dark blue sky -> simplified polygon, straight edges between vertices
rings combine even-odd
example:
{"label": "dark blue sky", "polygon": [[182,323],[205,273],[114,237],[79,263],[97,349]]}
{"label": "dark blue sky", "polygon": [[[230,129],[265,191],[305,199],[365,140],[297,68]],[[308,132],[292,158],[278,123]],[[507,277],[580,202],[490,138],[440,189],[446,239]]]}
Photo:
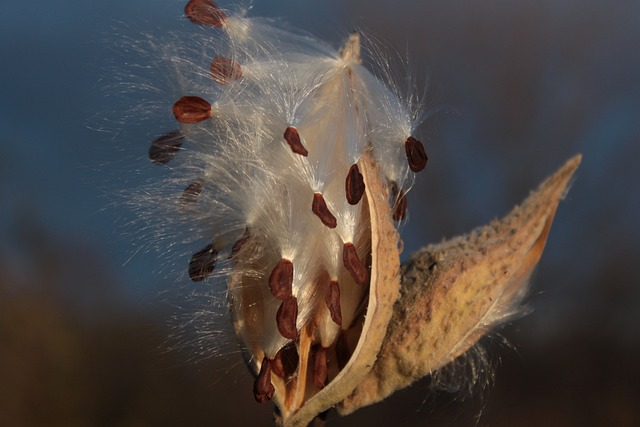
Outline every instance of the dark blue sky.
{"label": "dark blue sky", "polygon": [[[429,171],[420,177],[410,199],[411,219],[405,233],[408,253],[429,242],[463,232],[505,212],[557,166],[577,151],[586,155],[574,189],[560,210],[543,265],[560,259],[575,281],[591,275],[605,244],[615,253],[617,243],[635,250],[631,242],[640,236],[637,160],[639,156],[640,112],[639,6],[620,3],[569,1],[558,2],[448,2],[400,3],[338,2],[256,2],[253,14],[280,17],[336,44],[353,27],[362,27],[401,51],[407,50],[416,76],[429,76],[431,103],[444,108],[425,127],[432,159]],[[117,75],[148,59],[122,49],[123,40],[150,33],[159,41],[170,31],[190,31],[181,15],[182,2],[169,1],[98,2],[86,1],[8,3],[0,19],[0,75],[1,175],[3,250],[16,253],[14,226],[17,220],[37,222],[53,234],[95,249],[133,297],[144,298],[163,277],[153,265],[158,262],[156,254],[135,253],[138,247],[127,237],[131,215],[114,196],[140,184],[152,172],[145,158],[148,140],[165,125],[162,120],[141,123],[121,112],[137,101],[134,95],[122,96],[114,86]]]}
{"label": "dark blue sky", "polygon": [[[336,44],[350,30],[359,25],[408,55],[417,76],[428,76],[433,105],[445,107],[425,126],[431,159],[429,171],[420,177],[410,199],[411,221],[405,230],[407,252],[429,242],[463,232],[505,212],[550,172],[576,151],[586,155],[573,191],[560,209],[544,262],[554,271],[565,269],[568,281],[592,277],[603,252],[637,251],[633,243],[640,240],[637,160],[640,153],[640,58],[636,51],[640,37],[640,8],[629,3],[567,0],[555,2],[424,2],[420,6],[407,2],[320,2],[256,2],[253,15],[279,16]],[[140,252],[127,262],[138,249],[128,236],[131,215],[114,196],[140,184],[150,169],[145,157],[148,139],[165,125],[160,117],[145,130],[131,115],[122,124],[120,111],[135,103],[135,96],[121,96],[113,86],[116,74],[147,59],[122,51],[123,40],[149,32],[159,41],[170,31],[189,31],[181,16],[182,2],[170,1],[97,2],[85,1],[8,3],[0,18],[0,117],[2,152],[0,167],[2,250],[20,258],[15,226],[19,221],[37,223],[54,235],[93,248],[136,300],[153,291],[153,284],[172,279],[157,273],[157,255]]]}

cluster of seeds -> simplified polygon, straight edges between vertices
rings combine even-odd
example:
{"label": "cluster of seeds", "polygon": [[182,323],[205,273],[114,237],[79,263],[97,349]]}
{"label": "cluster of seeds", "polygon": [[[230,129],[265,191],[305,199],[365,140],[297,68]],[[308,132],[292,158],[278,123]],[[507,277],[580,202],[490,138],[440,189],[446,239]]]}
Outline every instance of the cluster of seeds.
{"label": "cluster of seeds", "polygon": [[371,228],[364,161],[376,163],[389,193],[393,221],[403,220],[407,209],[406,186],[411,172],[420,172],[428,160],[422,143],[412,135],[416,122],[413,108],[361,64],[359,34],[352,34],[339,52],[307,35],[286,31],[267,21],[228,14],[210,0],[190,0],[185,8],[186,17],[193,23],[224,34],[211,39],[218,51],[208,64],[194,65],[199,75],[208,75],[211,87],[201,94],[196,84],[173,104],[173,114],[181,127],[155,139],[148,153],[153,162],[165,165],[179,153],[184,167],[193,177],[179,196],[180,213],[205,225],[207,245],[192,255],[188,265],[188,276],[197,283],[213,275],[222,260],[231,266],[225,273],[236,330],[246,348],[257,375],[254,387],[255,400],[265,403],[281,388],[294,408],[330,382],[348,360],[365,313],[371,262]]}

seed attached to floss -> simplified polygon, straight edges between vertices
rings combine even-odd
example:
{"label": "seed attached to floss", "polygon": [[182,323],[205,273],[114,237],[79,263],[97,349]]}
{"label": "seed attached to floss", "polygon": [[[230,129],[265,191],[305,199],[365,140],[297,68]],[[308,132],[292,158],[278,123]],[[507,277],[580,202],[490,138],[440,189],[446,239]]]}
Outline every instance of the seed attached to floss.
{"label": "seed attached to floss", "polygon": [[352,205],[356,205],[361,199],[364,194],[365,190],[365,182],[364,184],[363,176],[360,172],[357,164],[353,164],[349,170],[346,180],[345,184],[346,196],[348,203]]}
{"label": "seed attached to floss", "polygon": [[186,207],[197,202],[200,195],[203,189],[203,185],[202,181],[195,181],[191,183],[184,189],[180,199],[181,207]]}
{"label": "seed attached to floss", "polygon": [[210,68],[211,76],[214,81],[221,84],[228,84],[233,81],[236,80],[242,76],[241,66],[234,61],[222,56],[218,56],[213,59]]}
{"label": "seed attached to floss", "polygon": [[283,301],[288,300],[292,295],[293,269],[293,263],[289,260],[282,258],[273,269],[269,277],[269,281],[268,281],[271,292],[273,296]]}
{"label": "seed attached to floss", "polygon": [[300,136],[296,128],[290,125],[285,131],[284,138],[287,142],[294,153],[299,154],[305,157],[308,157],[308,152],[302,143]]}
{"label": "seed attached to floss", "polygon": [[345,267],[349,272],[354,280],[357,284],[362,285],[366,283],[368,276],[367,270],[359,258],[355,246],[351,243],[344,243],[343,252],[343,263]]}
{"label": "seed attached to floss", "polygon": [[262,362],[260,371],[254,383],[253,391],[255,399],[258,403],[264,403],[271,400],[275,391],[275,388],[271,382],[271,367],[269,359],[265,356]]}
{"label": "seed attached to floss", "polygon": [[394,181],[391,186],[392,188],[393,210],[393,217],[394,221],[400,221],[404,219],[406,214],[407,206],[407,200],[406,195],[403,190],[398,188],[397,184]]}
{"label": "seed attached to floss", "polygon": [[152,162],[163,165],[172,160],[180,149],[184,141],[184,136],[177,130],[173,130],[154,140],[149,149],[149,157]]}
{"label": "seed attached to floss", "polygon": [[405,149],[406,155],[410,169],[414,172],[419,172],[423,170],[427,164],[428,158],[423,145],[420,141],[411,136],[405,141]]}
{"label": "seed attached to floss", "polygon": [[188,270],[191,280],[196,282],[204,280],[206,278],[214,271],[217,260],[218,253],[213,244],[209,244],[208,246],[193,255],[189,263],[189,268]]}
{"label": "seed attached to floss", "polygon": [[271,360],[271,370],[278,376],[286,379],[294,375],[297,369],[299,361],[299,357],[296,346],[294,342],[289,342],[288,344],[279,350],[273,360]]}
{"label": "seed attached to floss", "polygon": [[337,281],[331,281],[329,285],[328,291],[325,297],[325,302],[329,311],[330,315],[332,319],[337,325],[342,326],[342,315],[340,303],[340,291],[339,286]]}
{"label": "seed attached to floss", "polygon": [[319,217],[323,224],[330,228],[336,228],[337,224],[337,221],[335,217],[330,211],[322,194],[320,193],[314,193],[312,205],[312,209],[313,213]]}
{"label": "seed attached to floss", "polygon": [[321,389],[325,387],[327,379],[328,374],[327,359],[327,352],[325,347],[318,346],[314,354],[314,360],[313,381],[316,388]]}
{"label": "seed attached to floss", "polygon": [[202,98],[195,96],[183,96],[173,105],[173,113],[177,121],[181,123],[190,124],[201,122],[211,117],[212,114],[211,109],[211,104]]}
{"label": "seed attached to floss", "polygon": [[246,227],[243,235],[234,244],[228,257],[228,259],[230,259],[236,256],[240,251],[244,245],[251,237],[251,231],[249,227]]}
{"label": "seed attached to floss", "polygon": [[207,0],[190,0],[186,6],[184,11],[186,16],[192,23],[200,25],[210,25],[216,27],[223,27],[226,16],[213,1]]}
{"label": "seed attached to floss", "polygon": [[297,300],[293,295],[291,297],[283,301],[278,310],[276,315],[277,327],[282,336],[289,339],[296,339],[298,335],[296,325],[298,310]]}

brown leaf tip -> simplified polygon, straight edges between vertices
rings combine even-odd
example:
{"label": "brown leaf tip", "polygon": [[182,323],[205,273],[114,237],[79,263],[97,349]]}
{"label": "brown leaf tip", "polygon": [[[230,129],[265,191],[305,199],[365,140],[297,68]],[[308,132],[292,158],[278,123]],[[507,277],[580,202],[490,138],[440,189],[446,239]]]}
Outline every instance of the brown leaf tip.
{"label": "brown leaf tip", "polygon": [[337,224],[337,221],[334,215],[330,211],[322,194],[320,193],[314,193],[312,205],[312,210],[314,214],[316,214],[323,224],[330,228],[336,228]]}
{"label": "brown leaf tip", "polygon": [[259,403],[264,403],[271,400],[275,391],[275,388],[271,381],[271,366],[268,358],[265,356],[262,362],[260,371],[254,383],[253,390],[255,400]]}
{"label": "brown leaf tip", "polygon": [[283,258],[276,264],[271,273],[268,281],[271,292],[273,296],[283,301],[289,299],[292,295],[293,269],[293,263],[289,260]]}
{"label": "brown leaf tip", "polygon": [[405,143],[405,149],[406,155],[410,169],[414,172],[418,172],[422,171],[425,167],[428,161],[428,157],[425,151],[423,144],[412,136],[409,136]]}
{"label": "brown leaf tip", "polygon": [[226,57],[218,56],[213,59],[210,68],[211,76],[214,81],[221,84],[228,84],[233,81],[239,79],[242,75],[242,70],[239,64]]}
{"label": "brown leaf tip", "polygon": [[199,25],[210,25],[216,27],[223,27],[226,16],[212,0],[190,0],[185,7],[184,12],[188,19],[193,23]]}
{"label": "brown leaf tip", "polygon": [[213,244],[209,244],[208,246],[193,255],[189,263],[189,268],[188,270],[191,280],[196,282],[204,280],[206,278],[214,271],[217,260],[218,253]]}
{"label": "brown leaf tip", "polygon": [[284,138],[287,142],[294,153],[299,154],[305,157],[308,157],[308,152],[302,143],[300,136],[297,129],[292,126],[288,126],[284,133]]}
{"label": "brown leaf tip", "polygon": [[149,149],[149,157],[151,161],[157,164],[166,164],[174,158],[184,141],[184,137],[178,130],[174,130],[165,134],[162,136],[155,139]]}
{"label": "brown leaf tip", "polygon": [[364,181],[363,176],[360,172],[357,164],[353,164],[350,168],[346,178],[345,184],[346,196],[348,203],[352,205],[356,205],[361,199],[365,191],[365,185]]}
{"label": "brown leaf tip", "polygon": [[183,96],[173,105],[173,113],[177,121],[182,123],[189,124],[197,123],[205,120],[211,117],[211,104],[202,98],[195,96]]}

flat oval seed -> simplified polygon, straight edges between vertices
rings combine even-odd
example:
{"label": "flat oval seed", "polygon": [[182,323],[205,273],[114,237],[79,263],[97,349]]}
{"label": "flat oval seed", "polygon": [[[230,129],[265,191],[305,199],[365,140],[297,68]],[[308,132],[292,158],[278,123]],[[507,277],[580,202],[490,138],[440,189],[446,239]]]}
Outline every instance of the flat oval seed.
{"label": "flat oval seed", "polygon": [[329,210],[326,203],[325,199],[321,193],[314,193],[312,205],[312,209],[313,213],[319,217],[323,224],[330,228],[335,228],[337,225],[337,221],[335,217]]}
{"label": "flat oval seed", "polygon": [[326,385],[327,377],[327,356],[326,347],[318,346],[314,354],[314,362],[313,381],[316,388],[321,389]]}
{"label": "flat oval seed", "polygon": [[268,401],[272,398],[275,391],[275,388],[271,382],[271,368],[269,359],[264,356],[261,366],[260,372],[255,380],[253,390],[255,400],[259,403],[264,403]]}
{"label": "flat oval seed", "polygon": [[342,326],[342,318],[340,302],[340,291],[339,286],[337,281],[331,281],[329,285],[328,291],[325,297],[325,302],[330,313],[331,318],[337,325]]}
{"label": "flat oval seed", "polygon": [[419,172],[424,169],[428,161],[428,157],[425,151],[423,144],[412,136],[409,136],[405,143],[405,149],[406,155],[410,169],[414,172]]}
{"label": "flat oval seed", "polygon": [[203,280],[207,277],[214,271],[217,259],[218,253],[213,244],[211,244],[193,255],[189,263],[189,275],[192,281],[198,282]]}
{"label": "flat oval seed", "polygon": [[289,342],[287,345],[280,349],[274,358],[271,362],[272,371],[278,376],[286,379],[294,375],[297,369],[299,361],[299,357],[296,346],[294,342]]}
{"label": "flat oval seed", "polygon": [[180,199],[181,207],[186,207],[197,202],[200,195],[203,189],[203,183],[200,181],[195,181],[191,183],[184,189]]}
{"label": "flat oval seed", "polygon": [[246,227],[243,236],[240,237],[234,244],[228,257],[228,259],[230,259],[236,256],[240,251],[242,247],[251,237],[252,236],[251,231],[249,227]]}
{"label": "flat oval seed", "polygon": [[173,105],[173,113],[177,121],[187,124],[197,123],[205,120],[211,117],[211,104],[202,98],[195,96],[183,96]]}
{"label": "flat oval seed", "polygon": [[292,295],[293,269],[293,265],[291,261],[283,258],[276,264],[271,273],[268,281],[271,292],[273,296],[283,301],[288,300]]}
{"label": "flat oval seed", "polygon": [[213,1],[207,0],[190,0],[185,7],[185,14],[191,22],[200,25],[210,25],[216,27],[222,27],[226,18],[226,16]]}
{"label": "flat oval seed", "polygon": [[166,164],[175,157],[175,156],[184,142],[184,138],[178,129],[165,134],[162,136],[154,140],[149,149],[149,157],[152,162],[159,164]]}
{"label": "flat oval seed", "polygon": [[296,324],[298,312],[297,299],[292,296],[281,303],[276,315],[277,327],[282,336],[289,339],[296,339],[298,335]]}
{"label": "flat oval seed", "polygon": [[294,153],[299,154],[306,157],[308,156],[308,152],[302,143],[298,132],[295,127],[290,126],[286,129],[284,134],[284,138],[287,142]]}
{"label": "flat oval seed", "polygon": [[404,219],[406,214],[407,206],[407,200],[406,195],[403,190],[398,188],[397,184],[393,181],[392,185],[393,209],[393,218],[396,222]]}
{"label": "flat oval seed", "polygon": [[345,243],[343,249],[343,263],[345,267],[350,273],[356,283],[362,285],[366,283],[368,276],[367,270],[362,263],[359,258],[355,246],[351,243]]}
{"label": "flat oval seed", "polygon": [[346,192],[346,196],[348,203],[352,205],[356,205],[361,199],[365,191],[365,184],[363,178],[363,176],[360,172],[357,164],[353,164],[349,170],[346,179],[345,186]]}
{"label": "flat oval seed", "polygon": [[223,56],[216,56],[212,62],[210,68],[212,79],[218,83],[223,84],[227,84],[241,77],[242,75],[242,71],[240,65],[233,61]]}

